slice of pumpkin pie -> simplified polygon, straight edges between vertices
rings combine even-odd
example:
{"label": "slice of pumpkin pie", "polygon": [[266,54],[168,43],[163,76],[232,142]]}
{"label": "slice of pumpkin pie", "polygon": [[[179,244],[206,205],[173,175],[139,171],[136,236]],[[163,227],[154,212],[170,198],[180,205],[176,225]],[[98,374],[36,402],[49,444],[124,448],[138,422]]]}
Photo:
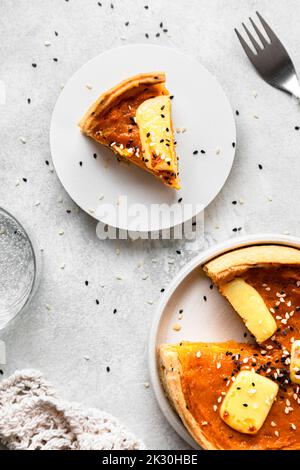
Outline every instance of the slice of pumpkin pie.
{"label": "slice of pumpkin pie", "polygon": [[248,329],[255,337],[258,343],[262,344],[274,335],[278,327],[278,323],[284,326],[287,321],[286,315],[287,311],[285,299],[288,291],[292,290],[291,294],[297,295],[298,288],[296,282],[300,277],[300,250],[291,247],[276,245],[264,245],[242,248],[222,255],[207,263],[203,269],[218,287],[221,293],[230,303],[236,312],[240,315]]}
{"label": "slice of pumpkin pie", "polygon": [[159,178],[164,184],[175,189],[180,189],[178,166],[178,160],[176,155],[171,114],[171,98],[165,86],[165,74],[161,72],[139,74],[125,80],[101,95],[85,114],[79,123],[82,133],[113,150],[117,157],[135,165]]}

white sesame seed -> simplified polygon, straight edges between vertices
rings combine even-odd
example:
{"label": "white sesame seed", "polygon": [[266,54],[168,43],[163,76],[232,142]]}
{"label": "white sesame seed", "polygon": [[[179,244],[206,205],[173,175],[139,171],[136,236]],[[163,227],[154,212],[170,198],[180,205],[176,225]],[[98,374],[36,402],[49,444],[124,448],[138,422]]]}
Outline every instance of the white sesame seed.
{"label": "white sesame seed", "polygon": [[180,325],[177,323],[173,325],[173,329],[174,331],[179,332],[181,329],[182,328],[181,325]]}

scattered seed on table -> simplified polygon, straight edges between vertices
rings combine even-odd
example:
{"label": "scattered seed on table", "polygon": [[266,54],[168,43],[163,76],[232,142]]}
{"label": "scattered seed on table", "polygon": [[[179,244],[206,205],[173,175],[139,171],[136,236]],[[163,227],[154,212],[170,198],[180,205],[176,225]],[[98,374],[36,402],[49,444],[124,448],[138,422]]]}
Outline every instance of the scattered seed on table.
{"label": "scattered seed on table", "polygon": [[160,33],[156,33],[156,37],[160,37]]}
{"label": "scattered seed on table", "polygon": [[35,68],[37,67],[37,64],[36,63],[32,63],[32,67]]}
{"label": "scattered seed on table", "polygon": [[82,166],[83,164],[82,160],[81,162],[80,160],[79,165]]}
{"label": "scattered seed on table", "polygon": [[236,110],[235,114],[236,112],[236,116],[239,116],[240,114],[238,110]]}
{"label": "scattered seed on table", "polygon": [[117,313],[117,309],[115,308],[113,312],[113,314],[116,314]]}
{"label": "scattered seed on table", "polygon": [[98,299],[96,299],[96,304],[99,305],[100,303]]}
{"label": "scattered seed on table", "polygon": [[178,203],[181,203],[183,199],[184,198],[179,198],[178,201]]}
{"label": "scattered seed on table", "polygon": [[0,369],[0,375],[3,375],[4,373],[2,369]]}
{"label": "scattered seed on table", "polygon": [[160,292],[162,293],[165,292],[165,288],[162,288]]}
{"label": "scattered seed on table", "polygon": [[149,38],[149,34],[147,33],[145,33],[145,37],[148,39]]}
{"label": "scattered seed on table", "polygon": [[31,99],[29,97],[27,100],[28,105],[29,104],[31,104]]}
{"label": "scattered seed on table", "polygon": [[53,58],[53,59],[54,62],[58,62],[58,59],[57,58]]}
{"label": "scattered seed on table", "polygon": [[214,287],[212,283],[210,286],[210,290],[213,290],[213,286]]}
{"label": "scattered seed on table", "polygon": [[145,4],[144,9],[149,9],[149,7],[150,6],[146,5]]}
{"label": "scattered seed on table", "polygon": [[193,153],[193,155],[197,155],[199,153],[198,150],[194,150]]}
{"label": "scattered seed on table", "polygon": [[69,210],[68,208],[66,211],[67,214],[70,214],[71,212],[70,208]]}
{"label": "scattered seed on table", "polygon": [[179,312],[179,314],[182,314],[184,310],[182,309],[180,309]]}
{"label": "scattered seed on table", "polygon": [[89,284],[88,280],[86,280],[85,283],[86,286],[90,285]]}
{"label": "scattered seed on table", "polygon": [[125,26],[129,26],[129,21],[127,21],[126,23],[125,21]]}
{"label": "scattered seed on table", "polygon": [[161,22],[159,26],[161,27],[159,28],[163,28],[163,22]]}
{"label": "scattered seed on table", "polygon": [[234,141],[232,144],[233,149],[234,147],[235,149],[236,144]]}
{"label": "scattered seed on table", "polygon": [[181,255],[181,251],[180,250],[176,250],[176,253],[179,255]]}
{"label": "scattered seed on table", "polygon": [[106,370],[109,374],[110,370],[110,367],[108,366],[107,365]]}
{"label": "scattered seed on table", "polygon": [[260,164],[258,164],[258,167],[261,171],[263,168],[264,167]]}
{"label": "scattered seed on table", "polygon": [[27,183],[28,179],[27,181],[27,178],[22,178],[25,183]]}
{"label": "scattered seed on table", "polygon": [[112,4],[110,5],[111,9],[114,9],[114,4],[110,3]]}
{"label": "scattered seed on table", "polygon": [[236,227],[235,228],[234,227],[232,231],[236,233],[238,230]]}
{"label": "scattered seed on table", "polygon": [[54,32],[54,33],[56,37],[59,35],[57,31]]}
{"label": "scattered seed on table", "polygon": [[297,125],[295,128],[296,131],[299,131],[300,129],[299,125],[298,127]]}
{"label": "scattered seed on table", "polygon": [[207,301],[207,297],[205,296],[203,296],[203,300],[206,302]]}
{"label": "scattered seed on table", "polygon": [[163,29],[163,32],[166,33],[168,32],[168,29]]}
{"label": "scattered seed on table", "polygon": [[206,151],[202,149],[201,152],[201,154],[206,154]]}

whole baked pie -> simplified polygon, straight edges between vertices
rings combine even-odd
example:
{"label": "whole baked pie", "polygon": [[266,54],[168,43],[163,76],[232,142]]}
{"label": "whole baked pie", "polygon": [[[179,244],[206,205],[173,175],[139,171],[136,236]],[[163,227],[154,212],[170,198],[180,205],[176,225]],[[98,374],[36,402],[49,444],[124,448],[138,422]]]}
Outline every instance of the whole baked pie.
{"label": "whole baked pie", "polygon": [[240,343],[232,341],[224,343],[181,343],[177,345],[166,344],[159,347],[158,356],[161,379],[170,402],[197,443],[207,449],[234,449],[249,450],[280,449],[291,450],[300,449],[300,250],[284,246],[266,245],[239,249],[218,257],[205,265],[204,270],[217,286],[246,324],[256,344]]}
{"label": "whole baked pie", "polygon": [[80,121],[79,126],[83,133],[100,143],[112,149],[118,158],[134,164],[157,177],[166,185],[175,189],[180,189],[178,166],[178,160],[176,155],[171,114],[171,97],[165,86],[165,74],[161,72],[139,74],[123,81],[103,94],[99,98],[89,109]]}

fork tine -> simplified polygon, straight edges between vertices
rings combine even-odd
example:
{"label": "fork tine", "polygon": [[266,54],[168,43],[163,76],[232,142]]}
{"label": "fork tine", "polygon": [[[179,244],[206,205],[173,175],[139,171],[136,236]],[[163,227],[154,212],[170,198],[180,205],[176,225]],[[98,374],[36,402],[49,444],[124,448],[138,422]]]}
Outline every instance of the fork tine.
{"label": "fork tine", "polygon": [[249,19],[252,25],[258,36],[264,47],[265,47],[269,44],[268,43],[265,37],[261,32],[254,22],[251,17]]}
{"label": "fork tine", "polygon": [[246,54],[251,62],[253,62],[255,58],[255,55],[250,48],[237,29],[235,27],[235,31],[240,42]]}
{"label": "fork tine", "polygon": [[262,24],[271,42],[275,41],[273,40],[278,40],[278,38],[274,32],[268,24],[260,14],[258,11],[256,13]]}
{"label": "fork tine", "polygon": [[248,29],[246,25],[243,23],[242,22],[243,27],[251,42],[253,46],[256,50],[258,53],[261,49],[261,47],[260,47],[255,39]]}

